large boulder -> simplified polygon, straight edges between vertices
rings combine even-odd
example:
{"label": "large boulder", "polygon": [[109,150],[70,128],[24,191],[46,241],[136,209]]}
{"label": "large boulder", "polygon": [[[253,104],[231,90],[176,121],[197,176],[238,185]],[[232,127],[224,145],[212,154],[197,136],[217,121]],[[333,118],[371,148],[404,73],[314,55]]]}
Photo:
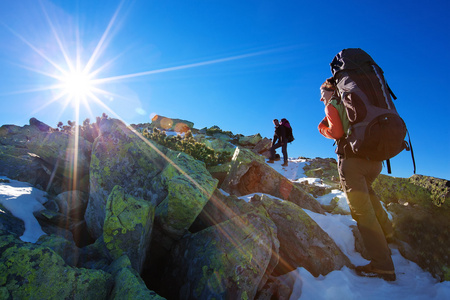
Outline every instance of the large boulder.
{"label": "large boulder", "polygon": [[160,300],[165,299],[147,288],[146,285],[135,269],[131,267],[131,263],[127,255],[123,255],[116,259],[108,268],[108,272],[114,276],[114,287],[108,299],[114,300],[131,299],[137,299]]}
{"label": "large boulder", "polygon": [[125,194],[124,189],[116,185],[108,198],[106,208],[106,215],[103,230],[103,240],[112,258],[117,259],[125,254],[129,257],[133,268],[140,273],[148,251],[153,225],[155,206],[150,202]]}
{"label": "large boulder", "polygon": [[42,188],[49,190],[51,185],[57,182],[56,192],[76,189],[87,191],[88,187],[88,182],[90,153],[92,145],[81,137],[61,132],[47,131],[41,129],[46,128],[43,123],[33,119],[29,121],[34,125],[29,125],[22,127],[10,125],[5,125],[0,128],[0,173],[7,176],[12,179],[17,179],[23,181],[27,181],[35,185],[39,184]]}
{"label": "large boulder", "polygon": [[113,280],[111,275],[103,271],[99,270],[80,269],[71,267],[66,264],[62,258],[49,248],[22,242],[11,235],[0,235],[0,287],[0,298],[7,299],[107,299],[113,286]]}
{"label": "large boulder", "polygon": [[7,210],[4,206],[0,204],[0,230],[2,230],[11,234],[13,234],[17,236],[22,236],[25,230],[25,226],[24,221],[12,215],[12,213]]}
{"label": "large boulder", "polygon": [[259,289],[263,287],[277,262],[278,244],[276,228],[264,210],[254,210],[254,212],[234,218],[185,237],[176,244],[172,250],[170,262],[167,266],[164,278],[165,282],[171,282],[170,289],[167,293],[174,299],[253,299]]}
{"label": "large boulder", "polygon": [[266,195],[255,195],[251,200],[251,204],[265,209],[277,227],[277,235],[280,244],[279,253],[279,263],[273,275],[281,275],[297,269],[299,267],[303,267],[309,271],[313,276],[325,275],[335,270],[338,270],[345,266],[351,267],[351,264],[349,260],[335,243],[321,227],[316,223],[298,206],[290,202],[271,198]]}
{"label": "large boulder", "polygon": [[252,148],[259,143],[262,139],[261,135],[259,133],[254,135],[248,136],[240,136],[238,140],[239,145],[246,146],[251,146]]}
{"label": "large boulder", "polygon": [[319,213],[325,213],[317,200],[303,190],[300,186],[293,183],[265,163],[264,157],[258,155],[249,150],[237,147],[232,160],[232,166],[230,171],[221,186],[222,189],[231,194],[240,195],[245,195],[255,193],[265,193],[294,203],[303,208]]}
{"label": "large boulder", "polygon": [[107,199],[115,185],[121,186],[126,194],[151,202],[157,206],[155,214],[155,221],[158,225],[158,229],[166,235],[175,240],[181,237],[190,226],[205,205],[217,185],[217,180],[212,178],[204,163],[196,160],[186,154],[170,150],[152,143],[128,128],[124,123],[118,120],[103,120],[100,126],[100,135],[95,141],[91,158],[90,197],[85,217],[91,234],[97,239],[102,233],[105,216],[105,208]]}
{"label": "large boulder", "polygon": [[108,197],[116,185],[121,186],[126,194],[146,200],[156,205],[160,203],[166,196],[167,192],[158,175],[167,164],[164,151],[134,132],[118,119],[105,119],[100,122],[100,134],[94,142],[91,159],[90,172],[90,194],[85,217],[90,234],[97,239],[103,232],[103,226],[105,218],[105,208]]}
{"label": "large boulder", "polygon": [[87,193],[75,190],[67,191],[60,194],[56,196],[55,200],[61,213],[67,216],[73,217],[76,219],[83,219],[86,207],[88,202],[89,196]]}
{"label": "large boulder", "polygon": [[216,151],[221,151],[233,153],[235,150],[236,146],[231,143],[230,142],[230,138],[224,134],[225,138],[215,138],[208,137],[204,135],[199,134],[195,136],[195,141],[199,142]]}
{"label": "large boulder", "polygon": [[33,126],[27,126],[21,127],[13,125],[4,125],[0,127],[0,174],[12,179],[24,181],[34,184],[36,183],[39,173],[46,173],[42,169],[41,164],[30,155],[26,145],[29,136],[40,134],[38,129]]}
{"label": "large boulder", "polygon": [[185,154],[171,151],[167,156],[172,163],[167,165],[161,174],[161,176],[166,184],[168,193],[163,202],[159,204],[156,210],[156,219],[164,232],[175,239],[179,239],[192,224],[200,213],[216,188],[218,180],[211,177],[210,173],[206,169],[204,163],[200,162]]}
{"label": "large boulder", "polygon": [[445,180],[438,180],[432,177],[422,176],[414,176],[410,178],[399,178],[383,175],[379,175],[375,181],[373,187],[378,196],[387,206],[388,211],[392,214],[392,221],[397,245],[402,255],[411,260],[440,280],[450,280],[450,259],[448,252],[450,245],[450,218],[450,203],[446,201]]}

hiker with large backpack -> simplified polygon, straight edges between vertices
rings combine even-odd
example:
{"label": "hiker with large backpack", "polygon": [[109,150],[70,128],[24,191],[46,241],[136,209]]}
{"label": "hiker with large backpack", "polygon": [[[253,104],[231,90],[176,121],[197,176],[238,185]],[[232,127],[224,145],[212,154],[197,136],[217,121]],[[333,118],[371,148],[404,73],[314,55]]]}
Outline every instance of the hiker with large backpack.
{"label": "hiker with large backpack", "polygon": [[383,72],[368,54],[360,49],[345,49],[333,58],[331,65],[333,77],[326,80],[321,87],[321,100],[325,105],[325,117],[318,126],[320,133],[326,137],[335,140],[337,144],[336,152],[338,156],[338,169],[342,187],[346,195],[352,217],[356,222],[371,261],[368,265],[355,267],[355,271],[361,276],[380,277],[389,281],[394,281],[396,277],[388,243],[393,237],[393,230],[391,222],[371,186],[373,182],[382,170],[382,161],[391,158],[409,146],[404,141],[406,133],[406,127],[403,121],[399,116],[390,97],[391,92],[384,79]]}
{"label": "hiker with large backpack", "polygon": [[273,163],[275,159],[275,150],[281,147],[282,149],[283,158],[284,162],[281,166],[288,166],[287,144],[294,139],[289,137],[292,136],[292,129],[288,121],[283,118],[280,124],[277,119],[274,119],[273,122],[275,126],[275,131],[270,150],[270,155],[268,163]]}

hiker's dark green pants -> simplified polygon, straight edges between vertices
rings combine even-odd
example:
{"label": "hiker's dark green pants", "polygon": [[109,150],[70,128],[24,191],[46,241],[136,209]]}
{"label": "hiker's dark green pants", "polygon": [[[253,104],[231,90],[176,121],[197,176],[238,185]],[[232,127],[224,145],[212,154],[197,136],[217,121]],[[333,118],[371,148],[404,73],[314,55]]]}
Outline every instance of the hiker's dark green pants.
{"label": "hiker's dark green pants", "polygon": [[386,236],[391,236],[393,232],[392,225],[378,198],[374,192],[371,186],[373,182],[380,173],[382,168],[382,162],[378,161],[371,161],[359,158],[341,158],[340,156],[338,166],[342,186],[346,194],[352,217],[356,222],[366,248],[374,267],[383,270],[394,270],[394,267],[386,239]]}

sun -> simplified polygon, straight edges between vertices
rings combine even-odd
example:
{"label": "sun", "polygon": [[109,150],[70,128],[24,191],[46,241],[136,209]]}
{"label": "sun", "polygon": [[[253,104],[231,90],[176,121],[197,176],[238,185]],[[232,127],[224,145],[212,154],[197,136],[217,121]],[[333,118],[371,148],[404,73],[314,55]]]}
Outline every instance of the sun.
{"label": "sun", "polygon": [[63,93],[72,99],[86,99],[93,92],[94,88],[94,81],[91,75],[79,70],[73,70],[64,75],[60,80],[61,84],[60,87]]}

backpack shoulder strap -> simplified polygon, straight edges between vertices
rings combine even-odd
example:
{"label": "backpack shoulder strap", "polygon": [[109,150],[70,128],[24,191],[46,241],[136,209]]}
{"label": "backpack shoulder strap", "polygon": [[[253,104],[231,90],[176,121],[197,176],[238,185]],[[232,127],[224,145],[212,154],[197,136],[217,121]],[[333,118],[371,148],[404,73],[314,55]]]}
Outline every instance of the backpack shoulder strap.
{"label": "backpack shoulder strap", "polygon": [[334,106],[338,112],[343,126],[344,133],[348,136],[350,133],[350,122],[349,120],[346,112],[345,107],[340,99],[336,97],[332,97],[329,103],[330,104]]}

